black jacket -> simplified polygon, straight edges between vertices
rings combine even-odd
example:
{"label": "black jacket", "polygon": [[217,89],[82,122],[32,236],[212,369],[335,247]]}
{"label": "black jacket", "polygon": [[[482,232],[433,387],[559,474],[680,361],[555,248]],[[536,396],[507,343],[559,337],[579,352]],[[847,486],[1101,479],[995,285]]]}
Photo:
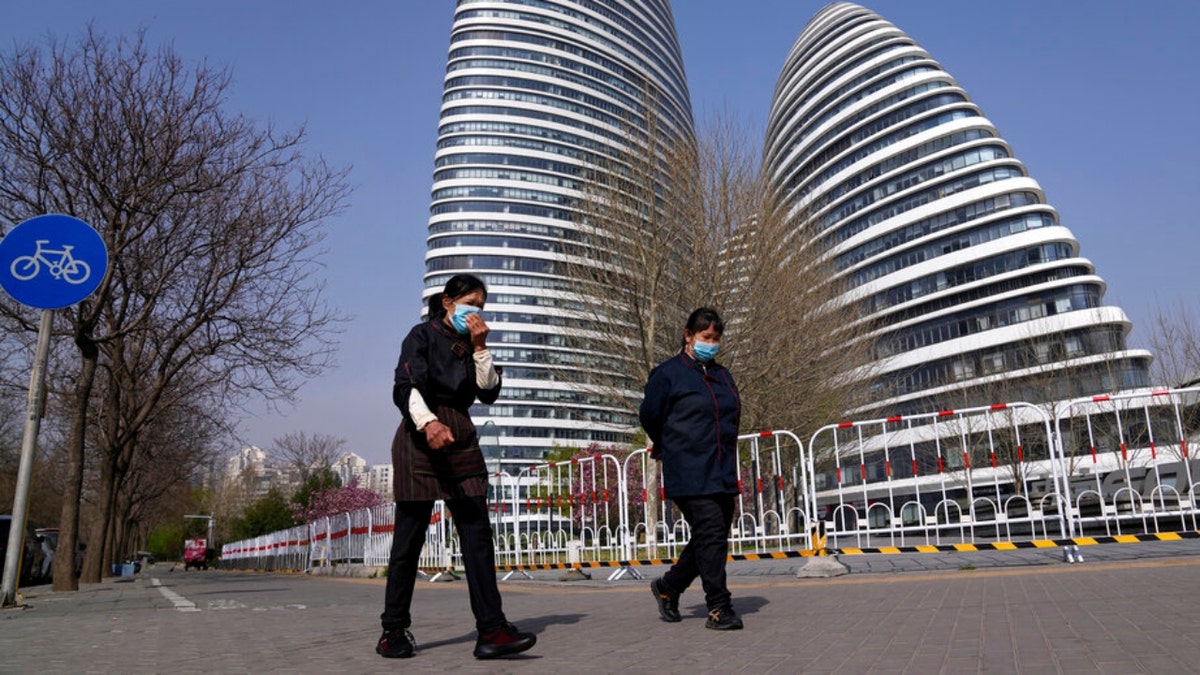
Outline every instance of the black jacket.
{"label": "black jacket", "polygon": [[419,391],[428,408],[436,413],[439,406],[447,406],[466,414],[476,398],[485,404],[494,403],[499,396],[500,386],[484,390],[477,387],[472,345],[468,339],[449,328],[438,318],[413,327],[403,342],[401,353],[394,377],[393,400],[405,418],[409,418],[408,403],[411,390]]}
{"label": "black jacket", "polygon": [[[477,433],[468,411],[476,398],[486,404],[496,402],[501,386],[481,390],[477,385],[473,348],[469,341],[437,319],[413,327],[403,342],[400,359],[396,369],[392,397],[404,417],[394,436],[391,450],[393,465],[394,499],[398,502],[479,497],[486,495],[488,484],[486,464],[478,444]],[[412,390],[419,391],[430,410],[449,428],[455,439],[454,443],[438,450],[429,448],[424,433],[417,431],[407,409]]]}
{"label": "black jacket", "polygon": [[668,498],[738,492],[737,441],[740,419],[740,398],[734,381],[728,370],[716,362],[701,363],[682,352],[662,363],[651,372],[644,390],[644,399],[640,407],[640,421],[663,461],[664,492]]}

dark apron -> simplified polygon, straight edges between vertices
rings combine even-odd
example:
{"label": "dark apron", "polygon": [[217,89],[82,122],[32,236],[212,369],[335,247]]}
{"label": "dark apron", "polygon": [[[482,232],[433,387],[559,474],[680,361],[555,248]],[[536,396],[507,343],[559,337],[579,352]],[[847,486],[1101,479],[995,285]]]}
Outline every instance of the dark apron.
{"label": "dark apron", "polygon": [[427,445],[424,432],[419,431],[406,419],[398,426],[392,445],[394,480],[394,500],[399,501],[424,501],[486,496],[488,486],[487,469],[479,444],[475,427],[468,414],[448,406],[437,406],[434,411],[439,421],[448,426],[455,439],[453,445],[435,451]]}

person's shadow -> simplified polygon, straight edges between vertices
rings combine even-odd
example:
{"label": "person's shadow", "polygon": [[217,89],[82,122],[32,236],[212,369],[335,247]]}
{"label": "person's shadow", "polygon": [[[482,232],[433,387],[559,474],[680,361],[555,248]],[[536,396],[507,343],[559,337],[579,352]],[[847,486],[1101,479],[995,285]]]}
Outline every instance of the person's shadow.
{"label": "person's shadow", "polygon": [[[549,626],[554,625],[578,623],[585,615],[579,614],[567,614],[565,615],[549,615],[540,617],[524,618],[520,621],[518,626],[521,631],[540,635]],[[418,642],[416,646],[418,650],[439,648],[438,647],[474,642],[477,636],[477,632],[473,630],[461,635],[430,642]],[[508,660],[531,659],[542,658],[535,653],[527,652],[504,657]]]}

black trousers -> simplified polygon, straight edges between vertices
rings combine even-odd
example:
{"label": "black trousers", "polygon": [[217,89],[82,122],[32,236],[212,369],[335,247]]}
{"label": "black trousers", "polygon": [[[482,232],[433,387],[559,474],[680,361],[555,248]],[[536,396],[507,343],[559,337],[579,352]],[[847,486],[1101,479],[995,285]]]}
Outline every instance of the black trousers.
{"label": "black trousers", "polygon": [[691,537],[675,564],[663,575],[663,581],[669,589],[677,593],[683,593],[699,575],[705,593],[706,605],[710,611],[731,606],[731,596],[726,583],[726,561],[728,554],[728,537],[733,517],[736,494],[714,494],[700,496],[680,497],[673,500],[680,510],[691,529]]}
{"label": "black trousers", "polygon": [[[484,496],[447,500],[459,538],[467,580],[471,607],[479,632],[486,632],[496,629],[506,622],[497,583],[492,533]],[[410,611],[418,568],[419,558],[434,505],[433,501],[396,502],[392,549],[390,554],[385,595],[385,607],[380,619],[384,630],[407,628],[412,624]]]}

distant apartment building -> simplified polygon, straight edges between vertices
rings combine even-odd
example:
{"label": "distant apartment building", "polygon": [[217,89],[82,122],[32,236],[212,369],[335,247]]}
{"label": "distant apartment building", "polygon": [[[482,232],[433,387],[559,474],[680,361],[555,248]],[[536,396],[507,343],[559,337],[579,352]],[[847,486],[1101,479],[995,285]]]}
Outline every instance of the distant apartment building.
{"label": "distant apartment building", "polygon": [[390,501],[394,495],[393,488],[393,464],[372,465],[368,470],[365,488],[369,489]]}
{"label": "distant apartment building", "polygon": [[233,455],[227,460],[224,472],[224,481],[226,485],[236,485],[240,487],[248,499],[253,500],[265,496],[273,487],[288,490],[294,485],[294,478],[286,471],[269,461],[266,451],[256,446],[247,446]]}
{"label": "distant apartment building", "polygon": [[366,487],[369,468],[365,459],[354,453],[347,453],[335,461],[329,468],[338,476],[341,486],[347,486],[357,479],[360,487]]}
{"label": "distant apartment building", "polygon": [[264,450],[256,446],[247,446],[229,458],[226,465],[226,476],[236,476],[248,471],[264,475],[267,465],[267,456]]}

